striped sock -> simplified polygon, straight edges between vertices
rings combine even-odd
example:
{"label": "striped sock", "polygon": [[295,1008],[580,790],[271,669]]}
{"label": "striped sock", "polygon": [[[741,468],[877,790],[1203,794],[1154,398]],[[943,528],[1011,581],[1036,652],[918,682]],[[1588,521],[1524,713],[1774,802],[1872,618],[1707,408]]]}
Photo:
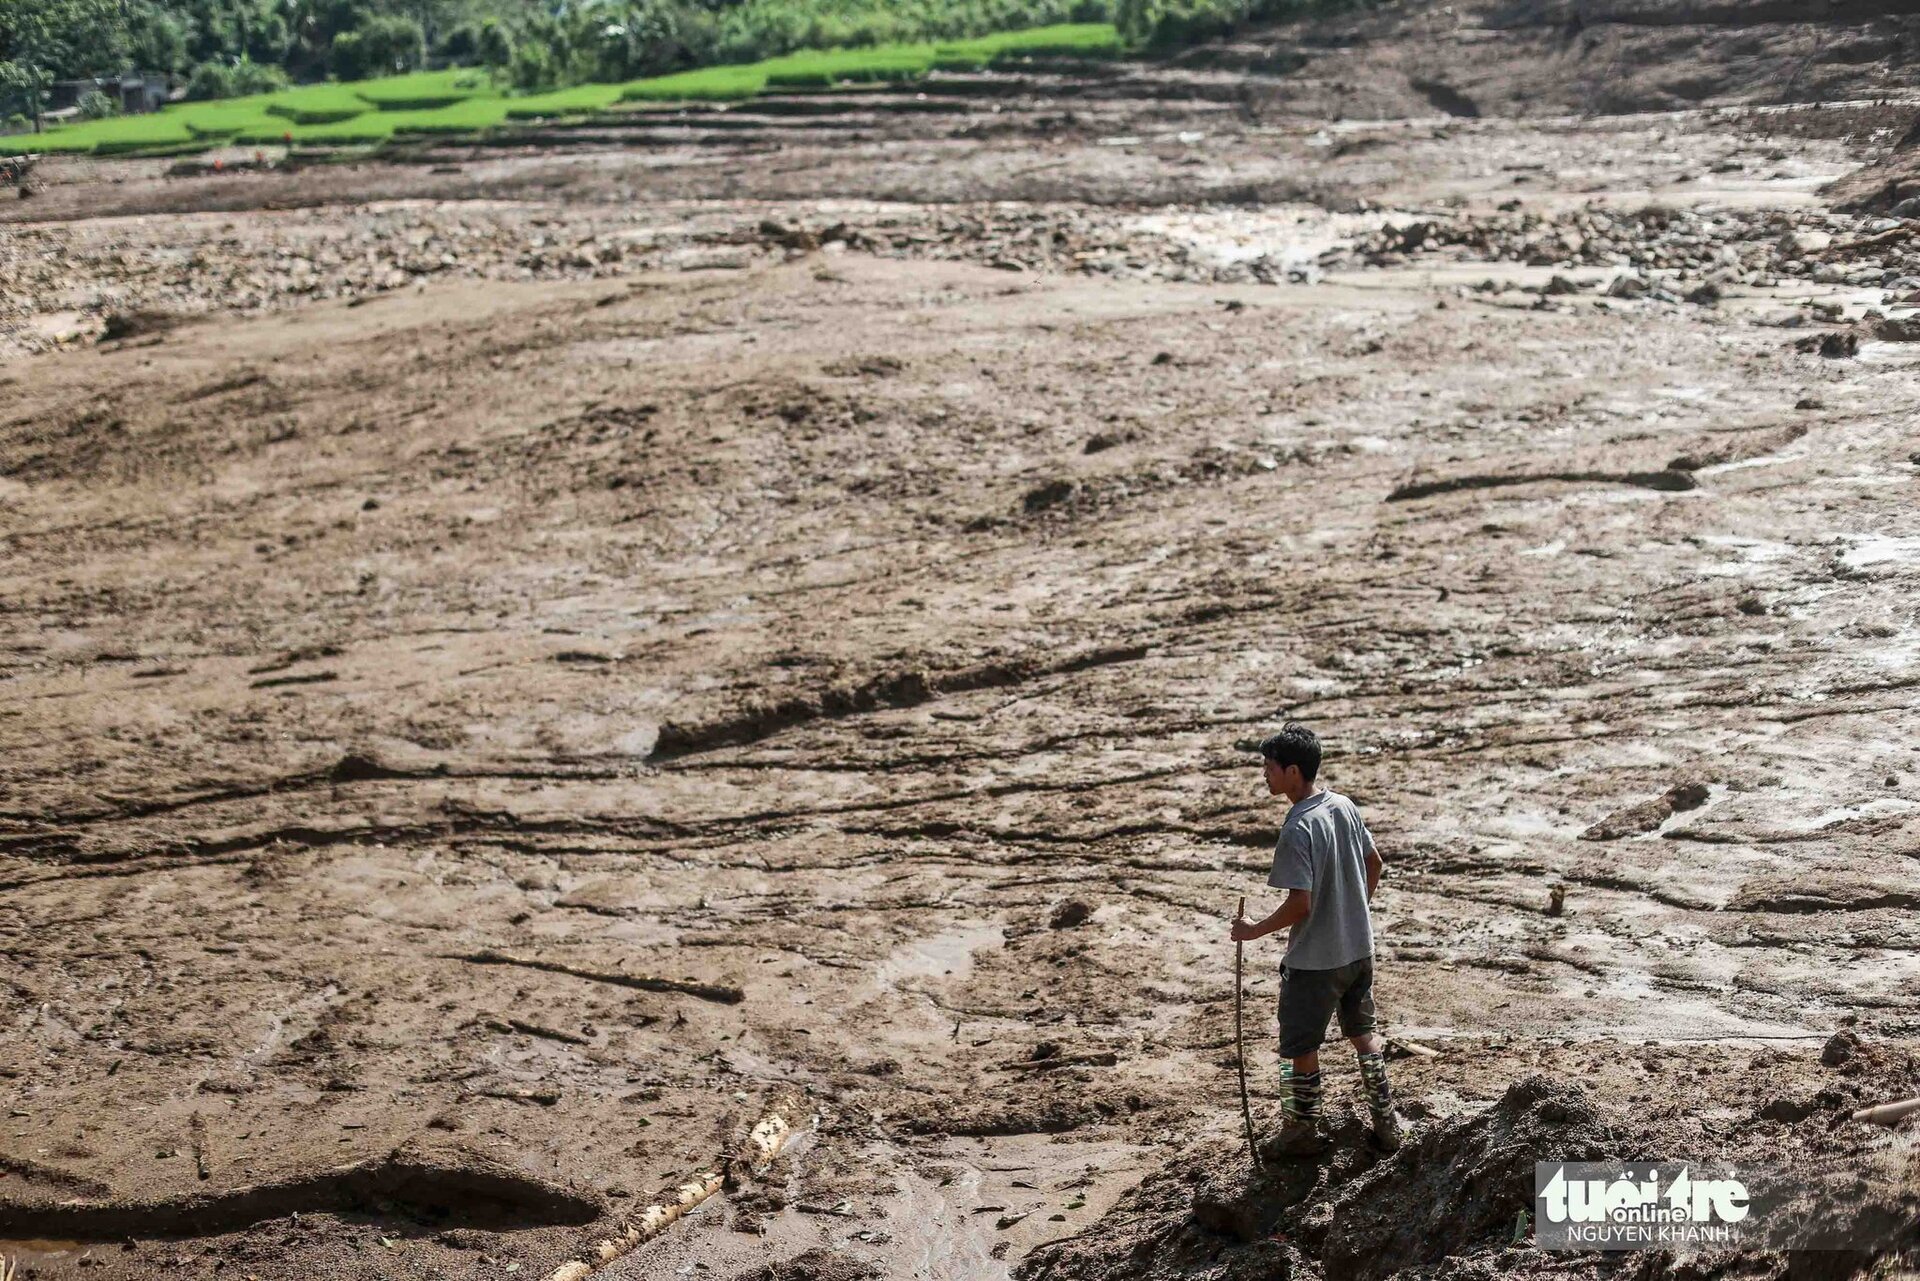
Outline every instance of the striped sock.
{"label": "striped sock", "polygon": [[1285,1114],[1289,1119],[1311,1122],[1318,1118],[1321,1104],[1321,1075],[1319,1071],[1305,1074],[1294,1072],[1289,1064],[1283,1068],[1283,1083],[1286,1091]]}
{"label": "striped sock", "polygon": [[1384,1113],[1392,1108],[1392,1096],[1387,1074],[1384,1053],[1375,1052],[1359,1054],[1359,1064],[1369,1107],[1376,1114]]}

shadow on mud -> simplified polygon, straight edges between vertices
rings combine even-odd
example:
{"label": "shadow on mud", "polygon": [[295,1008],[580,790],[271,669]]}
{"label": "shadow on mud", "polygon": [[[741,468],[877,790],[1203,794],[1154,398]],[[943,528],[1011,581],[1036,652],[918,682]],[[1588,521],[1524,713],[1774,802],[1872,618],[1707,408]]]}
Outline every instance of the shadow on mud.
{"label": "shadow on mud", "polygon": [[436,1227],[463,1226],[494,1230],[555,1225],[583,1225],[599,1217],[602,1208],[596,1201],[464,1152],[454,1159],[426,1155],[404,1148],[386,1156],[308,1176],[183,1197],[143,1201],[0,1202],[0,1239],[50,1238],[77,1241],[206,1236],[294,1214],[374,1212],[400,1216]]}

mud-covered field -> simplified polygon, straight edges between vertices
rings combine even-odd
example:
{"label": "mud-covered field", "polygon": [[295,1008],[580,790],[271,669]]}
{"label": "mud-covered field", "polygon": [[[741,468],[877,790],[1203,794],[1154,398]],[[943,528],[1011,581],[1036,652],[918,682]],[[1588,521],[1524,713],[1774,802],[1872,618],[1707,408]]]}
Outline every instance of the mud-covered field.
{"label": "mud-covered field", "polygon": [[[1822,188],[1883,157],[1912,106],[1763,110],[1527,121],[1430,116],[1367,123],[1221,107],[1170,67],[1163,94],[992,98],[768,139],[576,137],[295,171],[169,177],[158,163],[43,165],[38,194],[4,210],[0,393],[0,1096],[0,1247],[29,1277],[542,1278],[714,1175],[721,1191],[595,1276],[744,1278],[1634,1275],[1909,1275],[1917,1265],[1915,1131],[1851,1123],[1852,1109],[1920,1093],[1920,439],[1914,224],[1837,211]],[[1266,796],[1250,744],[1288,717],[1314,724],[1382,846],[1380,998],[1390,1037],[1425,1048],[1391,1064],[1413,1138],[1384,1162],[1341,1120],[1332,1156],[1247,1184],[1234,1067],[1232,905],[1274,906],[1262,882],[1285,803]],[[1860,1252],[1718,1258],[1545,1256],[1514,1230],[1538,1158],[1710,1158],[1879,1172],[1842,1217]],[[1253,1107],[1275,1122],[1277,943],[1248,947]],[[1344,1049],[1327,1057],[1339,1117],[1358,1078]]]}

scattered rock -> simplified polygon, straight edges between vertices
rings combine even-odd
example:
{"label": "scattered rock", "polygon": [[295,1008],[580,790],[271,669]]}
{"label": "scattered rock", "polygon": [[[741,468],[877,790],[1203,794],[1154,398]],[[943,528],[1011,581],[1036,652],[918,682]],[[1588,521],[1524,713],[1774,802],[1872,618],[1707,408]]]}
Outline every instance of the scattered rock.
{"label": "scattered rock", "polygon": [[341,757],[328,771],[329,782],[340,783],[405,778],[413,776],[406,771],[395,768],[369,755],[350,751]]}
{"label": "scattered rock", "polygon": [[1857,1033],[1849,1029],[1840,1029],[1826,1042],[1821,1055],[1821,1063],[1825,1066],[1832,1068],[1842,1067],[1854,1057],[1861,1047],[1862,1041]]}
{"label": "scattered rock", "polygon": [[1831,233],[1815,230],[1796,230],[1782,236],[1775,247],[1781,258],[1795,258],[1821,253],[1833,245],[1833,237]]}
{"label": "scattered rock", "polygon": [[1795,341],[1794,346],[1796,351],[1807,354],[1817,354],[1823,358],[1836,359],[1852,358],[1858,355],[1859,339],[1855,333],[1848,331],[1809,335]]}
{"label": "scattered rock", "polygon": [[1675,785],[1666,795],[1674,811],[1689,811],[1704,806],[1710,797],[1710,788],[1704,783],[1696,782]]}
{"label": "scattered rock", "polygon": [[1450,116],[1461,118],[1478,118],[1481,112],[1475,101],[1451,85],[1430,79],[1413,78],[1410,82],[1412,88],[1426,98],[1431,105]]}
{"label": "scattered rock", "polygon": [[1057,479],[1045,483],[1027,492],[1022,501],[1023,509],[1030,514],[1037,513],[1067,502],[1079,491],[1078,482],[1066,479]]}
{"label": "scattered rock", "polygon": [[183,317],[165,312],[152,310],[113,311],[106,316],[100,337],[102,341],[116,341],[162,333],[179,325]]}
{"label": "scattered rock", "polygon": [[1065,929],[1079,926],[1089,919],[1093,911],[1092,907],[1083,901],[1072,899],[1061,903],[1054,908],[1049,919],[1049,926],[1054,929]]}

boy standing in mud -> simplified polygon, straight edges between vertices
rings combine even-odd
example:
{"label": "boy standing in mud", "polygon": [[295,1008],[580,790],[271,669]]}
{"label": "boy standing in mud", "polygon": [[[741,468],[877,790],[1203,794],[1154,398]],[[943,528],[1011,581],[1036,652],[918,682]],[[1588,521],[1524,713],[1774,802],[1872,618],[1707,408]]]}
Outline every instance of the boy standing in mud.
{"label": "boy standing in mud", "polygon": [[1268,885],[1290,891],[1281,906],[1261,922],[1234,921],[1230,937],[1239,943],[1289,929],[1278,1008],[1283,1081],[1283,1126],[1269,1148],[1278,1155],[1310,1155],[1327,1147],[1320,1126],[1321,1082],[1318,1054],[1330,1018],[1337,1009],[1341,1031],[1356,1048],[1370,1111],[1374,1142],[1388,1153],[1399,1148],[1402,1126],[1392,1104],[1384,1057],[1384,1040],[1375,1031],[1370,901],[1384,867],[1373,840],[1351,800],[1315,782],[1322,752],[1316,735],[1307,727],[1292,722],[1260,744],[1268,794],[1285,796],[1292,803],[1278,840]]}

